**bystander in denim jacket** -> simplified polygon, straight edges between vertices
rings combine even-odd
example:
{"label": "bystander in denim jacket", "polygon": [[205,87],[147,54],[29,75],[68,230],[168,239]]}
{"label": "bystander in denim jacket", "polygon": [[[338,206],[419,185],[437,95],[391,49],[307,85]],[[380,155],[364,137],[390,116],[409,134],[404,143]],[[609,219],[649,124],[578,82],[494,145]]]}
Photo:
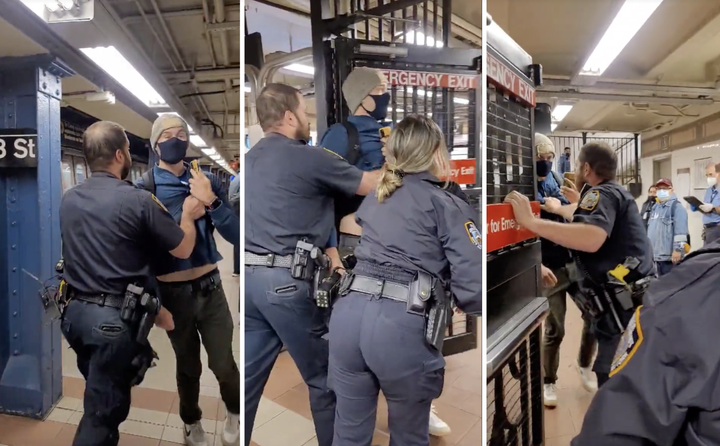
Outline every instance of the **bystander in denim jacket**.
{"label": "bystander in denim jacket", "polygon": [[683,257],[685,254],[685,244],[687,243],[688,227],[688,217],[687,212],[683,206],[677,199],[676,195],[672,194],[668,200],[659,202],[654,206],[649,220],[648,229],[648,236],[651,242],[655,262],[666,262],[672,260],[672,251],[679,251]]}

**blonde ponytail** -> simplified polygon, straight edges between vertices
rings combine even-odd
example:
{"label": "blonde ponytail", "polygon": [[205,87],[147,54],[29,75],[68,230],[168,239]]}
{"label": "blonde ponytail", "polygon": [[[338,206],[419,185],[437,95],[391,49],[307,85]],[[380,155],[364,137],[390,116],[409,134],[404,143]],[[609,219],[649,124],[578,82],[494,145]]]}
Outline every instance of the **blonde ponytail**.
{"label": "blonde ponytail", "polygon": [[404,175],[400,169],[395,166],[391,166],[388,162],[382,167],[376,188],[376,194],[379,202],[381,202],[388,197],[397,189],[402,185],[402,178]]}
{"label": "blonde ponytail", "polygon": [[376,194],[379,202],[385,200],[396,190],[402,186],[402,179],[407,174],[429,172],[441,178],[449,175],[449,156],[442,132],[435,122],[429,118],[417,115],[410,115],[403,119],[392,131],[386,146],[387,151],[386,162],[381,171],[376,190]]}

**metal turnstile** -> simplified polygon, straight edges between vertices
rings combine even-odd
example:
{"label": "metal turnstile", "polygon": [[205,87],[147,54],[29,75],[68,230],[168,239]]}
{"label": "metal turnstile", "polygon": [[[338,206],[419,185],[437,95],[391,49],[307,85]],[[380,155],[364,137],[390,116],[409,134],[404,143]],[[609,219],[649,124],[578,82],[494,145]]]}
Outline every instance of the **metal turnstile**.
{"label": "metal turnstile", "polygon": [[532,59],[495,23],[488,26],[486,62],[487,78],[487,137],[486,141],[487,195],[486,222],[488,230],[487,241],[487,366],[487,444],[493,446],[519,446],[540,445],[544,443],[541,344],[541,327],[548,310],[547,300],[541,297],[540,278],[541,251],[539,238],[516,225],[511,205],[502,204],[509,191],[518,191],[530,197],[535,212],[539,214],[539,203],[535,201],[537,189],[533,148],[535,93],[535,86],[541,83],[540,67],[532,65]]}
{"label": "metal turnstile", "polygon": [[[476,158],[481,146],[481,123],[480,79],[481,49],[449,49],[451,6],[450,0],[415,1],[399,0],[384,1],[374,9],[357,10],[355,2],[350,2],[350,10],[343,12],[339,1],[311,0],[311,7],[318,135],[322,135],[329,126],[347,119],[349,112],[342,96],[341,85],[355,67],[370,67],[382,71],[387,79],[391,97],[389,119],[393,125],[409,114],[418,114],[432,118],[442,129],[453,160],[453,180],[464,185],[479,214],[481,200],[480,173],[476,168]],[[443,353],[449,355],[478,348],[479,320],[475,316],[456,315],[448,325]],[[439,2],[442,6],[443,16],[438,15]]]}

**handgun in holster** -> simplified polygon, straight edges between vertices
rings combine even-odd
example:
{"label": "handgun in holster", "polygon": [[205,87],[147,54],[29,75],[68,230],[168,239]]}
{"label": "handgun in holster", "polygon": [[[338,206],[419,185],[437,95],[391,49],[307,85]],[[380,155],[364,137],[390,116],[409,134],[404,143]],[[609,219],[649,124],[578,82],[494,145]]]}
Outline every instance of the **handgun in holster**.
{"label": "handgun in holster", "polygon": [[426,317],[426,341],[437,350],[442,352],[447,327],[452,311],[452,294],[450,290],[443,288],[439,282],[436,282],[436,286],[434,292]]}
{"label": "handgun in holster", "polygon": [[315,274],[316,264],[311,255],[314,246],[306,241],[306,239],[302,239],[297,242],[291,266],[291,276],[296,279],[300,280],[309,281],[313,280]]}
{"label": "handgun in holster", "polygon": [[429,274],[423,271],[419,271],[409,286],[409,291],[407,305],[407,312],[425,317],[426,321],[426,327],[425,332],[426,342],[441,351],[445,335],[445,329],[447,322],[447,312],[450,306],[446,304],[445,291],[439,281]]}

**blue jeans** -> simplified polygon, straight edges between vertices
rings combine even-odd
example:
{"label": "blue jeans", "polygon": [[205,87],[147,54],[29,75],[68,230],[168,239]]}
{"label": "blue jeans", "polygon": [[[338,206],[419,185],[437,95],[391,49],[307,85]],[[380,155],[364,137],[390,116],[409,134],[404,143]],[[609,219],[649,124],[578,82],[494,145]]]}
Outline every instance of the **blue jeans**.
{"label": "blue jeans", "polygon": [[80,422],[72,446],[116,446],[119,441],[118,426],[127,418],[131,403],[131,383],[138,370],[130,364],[144,347],[135,342],[134,330],[120,319],[120,313],[118,309],[75,300],[71,301],[65,312],[61,325],[62,332],[77,356],[77,366],[87,381],[84,396],[84,413]]}
{"label": "blue jeans", "polygon": [[245,444],[249,445],[259,403],[265,386],[283,343],[289,352],[309,389],[311,409],[319,446],[331,446],[335,413],[335,396],[327,387],[328,359],[328,341],[322,337],[328,332],[324,313],[311,298],[311,288],[309,283],[291,278],[289,269],[246,266],[244,271],[245,289]]}

